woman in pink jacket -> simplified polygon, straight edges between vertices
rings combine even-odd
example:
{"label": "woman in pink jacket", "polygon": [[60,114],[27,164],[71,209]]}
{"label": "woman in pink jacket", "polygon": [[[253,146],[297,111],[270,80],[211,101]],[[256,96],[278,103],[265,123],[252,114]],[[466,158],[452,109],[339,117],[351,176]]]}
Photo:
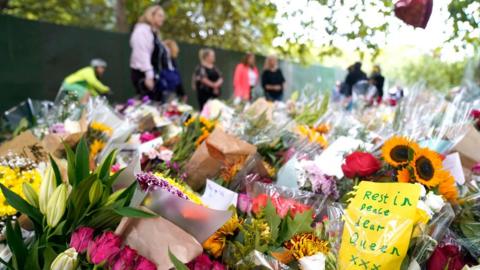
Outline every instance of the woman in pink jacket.
{"label": "woman in pink jacket", "polygon": [[257,85],[259,76],[257,67],[255,65],[255,55],[252,53],[247,53],[240,63],[235,68],[233,84],[234,88],[234,98],[238,100],[247,101],[251,100],[251,93],[254,87]]}

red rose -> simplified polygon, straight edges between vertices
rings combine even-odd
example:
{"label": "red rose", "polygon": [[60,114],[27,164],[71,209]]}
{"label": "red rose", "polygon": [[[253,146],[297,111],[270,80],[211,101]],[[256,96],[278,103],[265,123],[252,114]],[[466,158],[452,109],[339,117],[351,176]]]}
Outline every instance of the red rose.
{"label": "red rose", "polygon": [[346,177],[350,178],[359,177],[365,177],[370,176],[376,172],[380,169],[381,165],[380,161],[371,154],[363,152],[354,152],[346,157],[345,162],[342,166],[342,170]]}
{"label": "red rose", "polygon": [[480,117],[480,109],[474,109],[470,112],[470,116],[474,119],[479,119]]}
{"label": "red rose", "polygon": [[446,245],[441,247],[437,246],[432,255],[427,263],[427,270],[447,269],[450,270],[461,270],[464,266],[466,264],[463,259],[460,251],[458,246],[453,245]]}
{"label": "red rose", "polygon": [[433,0],[399,0],[395,3],[395,7],[394,9],[395,15],[407,24],[417,27],[425,28],[429,20],[432,10]]}

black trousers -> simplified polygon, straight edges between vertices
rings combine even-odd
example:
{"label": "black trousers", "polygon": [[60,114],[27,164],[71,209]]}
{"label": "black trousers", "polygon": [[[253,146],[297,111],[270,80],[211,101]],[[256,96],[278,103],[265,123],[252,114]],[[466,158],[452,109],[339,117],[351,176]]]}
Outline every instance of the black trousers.
{"label": "black trousers", "polygon": [[163,102],[163,95],[162,91],[158,91],[155,87],[153,91],[148,90],[146,86],[145,85],[145,76],[144,72],[135,69],[131,69],[131,80],[137,94],[141,96],[147,96],[152,100],[156,101]]}

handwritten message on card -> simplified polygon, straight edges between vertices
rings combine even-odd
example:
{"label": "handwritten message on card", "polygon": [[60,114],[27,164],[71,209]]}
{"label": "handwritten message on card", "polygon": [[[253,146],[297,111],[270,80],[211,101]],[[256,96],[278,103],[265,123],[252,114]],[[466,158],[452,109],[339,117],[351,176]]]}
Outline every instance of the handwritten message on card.
{"label": "handwritten message on card", "polygon": [[420,185],[404,183],[379,183],[364,181],[360,183],[355,196],[345,211],[345,223],[339,257],[339,269],[378,270],[398,270],[407,252],[414,223],[416,219],[417,205],[420,194]]}

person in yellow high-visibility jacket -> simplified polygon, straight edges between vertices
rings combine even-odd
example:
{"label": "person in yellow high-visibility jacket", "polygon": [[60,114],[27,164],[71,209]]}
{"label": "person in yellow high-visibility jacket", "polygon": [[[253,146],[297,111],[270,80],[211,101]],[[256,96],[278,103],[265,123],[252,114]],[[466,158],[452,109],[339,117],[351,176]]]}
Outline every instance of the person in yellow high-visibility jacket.
{"label": "person in yellow high-visibility jacket", "polygon": [[110,88],[102,83],[99,79],[103,76],[107,66],[107,64],[104,60],[100,59],[93,59],[90,66],[81,69],[66,77],[63,82],[61,90],[75,93],[79,98],[83,98],[88,94],[91,96],[96,96],[104,94],[108,94],[110,92]]}

